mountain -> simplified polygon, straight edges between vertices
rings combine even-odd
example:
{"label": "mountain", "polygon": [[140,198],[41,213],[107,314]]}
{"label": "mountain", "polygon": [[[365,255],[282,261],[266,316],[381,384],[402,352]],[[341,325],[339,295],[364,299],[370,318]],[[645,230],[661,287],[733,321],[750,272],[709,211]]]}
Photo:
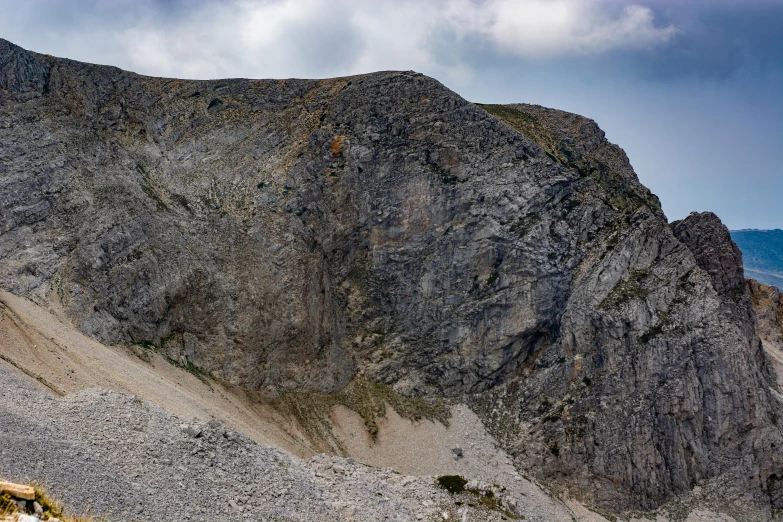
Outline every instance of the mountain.
{"label": "mountain", "polygon": [[783,289],[783,230],[776,229],[774,230],[736,230],[731,232],[732,238],[742,251],[745,271],[746,275],[768,285],[772,285]]}
{"label": "mountain", "polygon": [[0,40],[0,287],[44,305],[102,344],[143,346],[194,372],[241,391],[261,403],[294,399],[293,415],[308,438],[330,438],[330,414],[344,405],[362,415],[371,436],[387,402],[405,417],[441,419],[435,404],[468,405],[522,471],[553,490],[609,511],[653,510],[683,502],[692,507],[711,502],[739,520],[769,520],[778,506],[770,496],[783,472],[780,392],[762,347],[738,249],[716,215],[702,212],[669,225],[655,196],[640,184],[624,152],[586,117],[532,105],[480,105],[469,103],[434,80],[413,72],[387,72],[325,80],[182,80],[158,78],[37,54]]}

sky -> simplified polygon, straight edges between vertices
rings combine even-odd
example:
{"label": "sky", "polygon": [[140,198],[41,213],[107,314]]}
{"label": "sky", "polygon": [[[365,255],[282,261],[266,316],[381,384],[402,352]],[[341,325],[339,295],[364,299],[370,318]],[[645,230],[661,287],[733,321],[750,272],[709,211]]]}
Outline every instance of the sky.
{"label": "sky", "polygon": [[113,65],[147,75],[203,79],[227,77],[272,78],[322,78],[386,70],[415,70],[434,77],[469,101],[488,103],[534,103],[581,114],[595,120],[610,140],[625,149],[641,181],[659,196],[669,220],[681,219],[693,211],[715,211],[730,229],[783,227],[783,0],[168,0],[0,0],[0,37],[33,51],[90,62]]}

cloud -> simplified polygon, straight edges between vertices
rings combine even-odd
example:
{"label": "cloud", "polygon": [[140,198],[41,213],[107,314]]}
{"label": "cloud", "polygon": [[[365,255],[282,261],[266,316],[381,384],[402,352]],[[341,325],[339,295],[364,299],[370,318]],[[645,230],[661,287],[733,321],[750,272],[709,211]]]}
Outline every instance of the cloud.
{"label": "cloud", "polygon": [[125,44],[127,58],[132,64],[131,68],[148,74],[202,78],[226,76],[280,77],[303,76],[325,76],[342,72],[345,67],[349,68],[363,48],[360,31],[351,23],[352,12],[344,7],[313,0],[289,0],[278,2],[258,2],[236,1],[232,3],[204,3],[195,8],[181,9],[174,23],[158,23],[154,20],[145,19],[119,32],[115,37]]}
{"label": "cloud", "polygon": [[599,53],[615,50],[635,50],[651,48],[668,42],[676,31],[673,26],[659,27],[655,25],[652,9],[639,5],[627,5],[618,13],[613,13],[610,4],[587,0],[489,0],[481,5],[465,1],[451,4],[446,14],[446,20],[460,36],[482,35],[499,50],[526,58],[548,58],[572,54]]}
{"label": "cloud", "polygon": [[[15,13],[0,24],[2,35],[13,40],[13,33],[19,33],[22,46],[32,33],[50,44],[48,49],[36,49],[58,55],[65,46],[72,58],[114,64],[146,74],[198,78],[225,76],[279,77],[340,75],[383,69],[409,69],[443,71],[450,75],[468,74],[471,62],[457,58],[442,64],[437,35],[450,34],[458,43],[479,42],[490,53],[532,59],[603,53],[608,51],[647,49],[668,43],[676,29],[656,25],[651,9],[636,4],[617,9],[616,4],[595,0],[433,0],[429,1],[401,0],[242,0],[185,2],[80,0],[52,4],[43,0],[30,0],[21,10],[8,6],[2,11]],[[16,0],[1,0],[6,2],[17,5]]]}

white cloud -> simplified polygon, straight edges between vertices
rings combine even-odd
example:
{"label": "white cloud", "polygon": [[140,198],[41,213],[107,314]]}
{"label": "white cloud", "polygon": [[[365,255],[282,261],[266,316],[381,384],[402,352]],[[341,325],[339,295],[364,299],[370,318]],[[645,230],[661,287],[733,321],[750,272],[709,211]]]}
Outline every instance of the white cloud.
{"label": "white cloud", "polygon": [[[41,40],[51,43],[50,48],[32,47],[37,50],[87,61],[113,64],[151,75],[197,78],[233,77],[322,77],[390,69],[412,69],[454,77],[468,76],[475,65],[467,55],[473,42],[481,42],[483,56],[511,56],[531,60],[623,50],[640,50],[664,44],[673,36],[675,28],[656,26],[651,9],[636,4],[618,8],[607,0],[347,0],[237,0],[174,4],[168,8],[154,2],[115,4],[101,0],[73,1],[67,24],[59,25],[57,15],[40,21],[35,15],[47,2],[31,0],[29,9],[20,11],[5,23],[0,19],[0,34],[13,40],[13,34],[18,31],[24,46],[32,34],[42,34]],[[437,48],[438,36],[449,35],[449,59],[444,61],[443,48]]]}
{"label": "white cloud", "polygon": [[652,10],[640,5],[628,5],[618,13],[612,13],[610,4],[587,0],[489,0],[482,5],[463,0],[458,3],[451,4],[446,17],[461,35],[479,34],[484,36],[496,45],[499,50],[526,58],[546,58],[571,54],[598,53],[614,50],[643,49],[666,43],[674,35],[675,27],[657,27],[654,23]]}

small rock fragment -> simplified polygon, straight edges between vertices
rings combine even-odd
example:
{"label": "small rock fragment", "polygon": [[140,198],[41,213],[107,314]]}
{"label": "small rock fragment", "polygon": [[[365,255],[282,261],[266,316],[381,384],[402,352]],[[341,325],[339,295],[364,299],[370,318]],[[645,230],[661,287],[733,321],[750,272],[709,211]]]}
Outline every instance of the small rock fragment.
{"label": "small rock fragment", "polygon": [[34,488],[29,486],[7,482],[0,482],[0,492],[4,492],[16,498],[27,500],[35,500],[35,493]]}

